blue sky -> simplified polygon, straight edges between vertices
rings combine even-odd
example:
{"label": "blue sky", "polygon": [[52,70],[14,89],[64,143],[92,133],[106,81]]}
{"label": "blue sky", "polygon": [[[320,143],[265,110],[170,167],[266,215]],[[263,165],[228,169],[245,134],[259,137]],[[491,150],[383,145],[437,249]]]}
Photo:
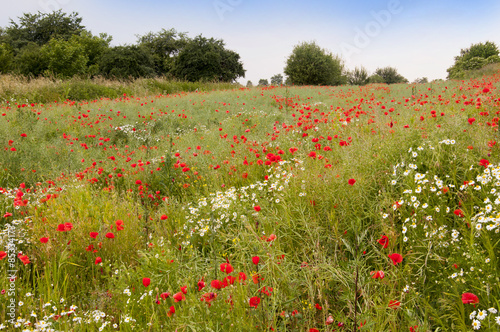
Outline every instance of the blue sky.
{"label": "blue sky", "polygon": [[287,0],[268,1],[254,0],[146,0],[139,1],[117,0],[19,0],[3,3],[0,18],[0,26],[7,27],[10,18],[14,19],[26,12],[49,12],[56,8],[68,13],[75,11],[83,18],[83,24],[95,34],[105,32],[113,36],[113,45],[132,44],[136,42],[136,36],[152,31],[174,28],[193,37],[200,34],[224,40],[227,48],[240,54],[247,75],[238,81],[245,84],[248,79],[255,83],[262,78],[268,79],[275,74],[282,73],[287,59],[296,45],[304,41],[315,41],[318,45],[343,58],[348,69],[363,65],[370,73],[379,67],[392,66],[412,82],[416,77],[445,78],[447,68],[452,65],[461,48],[467,48],[473,43],[492,41],[500,46],[500,1],[488,0],[475,2],[462,0],[431,1],[427,0],[377,0],[341,1],[311,0],[307,1]]}

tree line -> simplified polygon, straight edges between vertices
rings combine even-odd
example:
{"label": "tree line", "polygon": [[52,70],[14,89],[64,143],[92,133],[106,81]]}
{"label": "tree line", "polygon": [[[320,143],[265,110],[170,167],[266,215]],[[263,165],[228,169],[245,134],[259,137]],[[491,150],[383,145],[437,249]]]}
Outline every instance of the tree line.
{"label": "tree line", "polygon": [[112,37],[104,33],[95,36],[82,25],[82,19],[77,13],[67,14],[60,10],[49,13],[26,13],[15,21],[11,19],[9,25],[0,29],[0,73],[13,73],[31,77],[50,76],[65,78],[76,76],[102,76],[108,78],[130,78],[166,76],[189,81],[211,81],[230,82],[244,76],[245,72],[239,54],[226,48],[222,40],[199,35],[193,38],[188,37],[186,33],[178,32],[174,29],[151,32],[137,37],[137,44],[111,47]]}

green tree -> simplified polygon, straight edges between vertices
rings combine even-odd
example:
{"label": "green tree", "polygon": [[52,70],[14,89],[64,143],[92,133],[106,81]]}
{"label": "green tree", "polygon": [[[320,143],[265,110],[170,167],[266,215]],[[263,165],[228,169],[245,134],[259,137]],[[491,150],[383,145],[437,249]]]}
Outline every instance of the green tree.
{"label": "green tree", "polygon": [[366,85],[368,82],[368,74],[367,70],[363,67],[362,66],[360,67],[356,67],[353,71],[349,71],[347,75],[347,79],[349,84],[354,85]]}
{"label": "green tree", "polygon": [[281,74],[277,74],[271,77],[271,85],[278,86],[282,85],[283,83],[283,76]]}
{"label": "green tree", "polygon": [[383,78],[383,83],[390,84],[402,83],[406,83],[409,81],[408,80],[398,73],[396,68],[391,67],[386,67],[382,68],[378,68],[375,72],[375,74]]}
{"label": "green tree", "polygon": [[248,80],[246,86],[248,88],[254,87],[253,86],[253,85],[252,81]]}
{"label": "green tree", "polygon": [[106,34],[102,33],[98,36],[93,36],[90,32],[84,31],[78,35],[74,35],[70,38],[69,42],[81,45],[84,54],[88,59],[86,66],[87,67],[86,71],[90,76],[97,74],[99,71],[98,64],[102,55],[109,49],[112,38]]}
{"label": "green tree", "polygon": [[68,41],[60,39],[52,39],[41,48],[42,56],[47,60],[47,72],[58,77],[68,78],[76,75],[85,74],[87,69],[87,64],[89,59],[85,52],[85,47],[75,39],[69,40]]}
{"label": "green tree", "polygon": [[11,19],[10,24],[6,29],[7,38],[14,49],[19,50],[26,46],[30,43],[34,43],[40,46],[48,43],[53,38],[57,38],[65,40],[69,40],[71,36],[80,34],[86,28],[81,25],[82,18],[78,17],[78,13],[73,12],[69,15],[59,10],[48,14],[39,12],[35,14],[26,13],[22,16],[18,18],[18,23]]}
{"label": "green tree", "polygon": [[20,74],[31,77],[36,77],[42,75],[48,68],[48,60],[45,53],[42,51],[42,47],[34,43],[30,43],[23,47],[17,55],[14,60],[14,64],[16,71]]}
{"label": "green tree", "polygon": [[258,86],[268,86],[269,84],[268,80],[266,79],[260,79],[258,83]]}
{"label": "green tree", "polygon": [[0,73],[3,74],[10,72],[13,68],[13,66],[14,56],[11,48],[9,44],[4,43],[0,43]]}
{"label": "green tree", "polygon": [[335,56],[325,50],[320,48],[315,42],[305,42],[295,46],[292,53],[289,57],[284,71],[287,76],[290,83],[298,85],[338,85],[346,83],[346,77],[344,74],[344,65],[342,60],[337,56]]}
{"label": "green tree", "polygon": [[384,83],[384,78],[379,75],[375,74],[372,74],[368,79],[368,83],[373,84],[380,83]]}
{"label": "green tree", "polygon": [[137,46],[119,46],[110,48],[104,52],[99,61],[99,70],[101,75],[110,78],[129,78],[150,77],[154,76],[154,61],[151,54],[141,47]]}
{"label": "green tree", "polygon": [[460,55],[455,57],[455,64],[447,69],[449,79],[460,79],[465,77],[467,71],[479,69],[491,63],[500,62],[498,46],[494,43],[488,41],[484,43],[473,44],[469,48],[460,50]]}
{"label": "green tree", "polygon": [[418,78],[413,81],[413,83],[422,84],[428,83],[429,82],[427,77],[421,77],[423,78]]}
{"label": "green tree", "polygon": [[190,81],[212,81],[231,82],[235,80],[239,77],[244,77],[245,71],[240,60],[240,56],[236,52],[225,49],[223,41],[212,38],[208,39],[200,35],[188,42],[175,59],[172,71],[173,75],[178,78]]}
{"label": "green tree", "polygon": [[178,32],[174,29],[167,30],[163,29],[161,31],[156,33],[150,32],[144,35],[138,37],[138,44],[148,50],[152,55],[154,62],[154,68],[157,75],[161,75],[168,74],[172,70],[175,58],[184,47],[189,43],[189,39],[185,33]]}

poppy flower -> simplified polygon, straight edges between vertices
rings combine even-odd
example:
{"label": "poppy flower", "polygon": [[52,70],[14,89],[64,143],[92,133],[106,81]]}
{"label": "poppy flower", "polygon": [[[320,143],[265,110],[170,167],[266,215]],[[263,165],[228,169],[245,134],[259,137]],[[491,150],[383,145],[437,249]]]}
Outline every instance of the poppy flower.
{"label": "poppy flower", "polygon": [[229,274],[234,271],[233,266],[232,268],[231,264],[227,263],[223,263],[220,265],[220,269],[221,271],[226,273]]}
{"label": "poppy flower", "polygon": [[471,293],[463,293],[462,296],[462,300],[463,304],[475,304],[479,303],[478,297],[475,294]]}
{"label": "poppy flower", "polygon": [[198,288],[198,291],[201,291],[206,285],[206,284],[203,279],[203,278],[199,280],[197,284]]}
{"label": "poppy flower", "polygon": [[378,242],[384,249],[388,247],[389,241],[388,237],[385,235],[383,235],[378,241]]}
{"label": "poppy flower", "polygon": [[12,213],[8,212],[6,212],[3,217],[5,218],[10,217],[13,215]]}
{"label": "poppy flower", "polygon": [[371,271],[370,273],[372,276],[372,278],[377,279],[382,279],[386,276],[385,275],[383,271]]}
{"label": "poppy flower", "polygon": [[266,241],[268,242],[272,242],[273,241],[276,239],[276,235],[275,234],[271,234],[267,239]]}
{"label": "poppy flower", "polygon": [[484,167],[487,168],[490,163],[489,161],[485,159],[481,159],[479,165]]}
{"label": "poppy flower", "polygon": [[167,215],[163,215],[159,218],[162,220],[164,220],[168,219],[168,216]]}
{"label": "poppy flower", "polygon": [[187,286],[184,286],[180,287],[181,290],[183,294],[187,294]]}
{"label": "poppy flower", "polygon": [[67,222],[69,223],[59,224],[57,230],[57,231],[64,232],[70,231],[71,230],[73,226],[72,223],[71,223]]}
{"label": "poppy flower", "polygon": [[222,288],[222,284],[221,281],[220,281],[216,279],[216,280],[211,281],[211,284],[210,284],[212,288],[217,289],[217,290]]}
{"label": "poppy flower", "polygon": [[106,238],[113,239],[115,237],[113,233],[112,232],[108,232],[105,236]]}
{"label": "poppy flower", "polygon": [[167,314],[168,317],[171,317],[174,313],[175,315],[175,308],[176,307],[172,306],[169,308],[169,312]]}
{"label": "poppy flower", "polygon": [[95,261],[95,265],[96,265],[102,262],[102,258],[101,257],[97,257]]}
{"label": "poppy flower", "polygon": [[470,118],[469,117],[468,122],[471,126],[473,123],[474,122],[477,120],[474,118]]}
{"label": "poppy flower", "polygon": [[247,278],[246,274],[244,272],[240,272],[238,277],[238,281],[241,282],[241,281],[245,281]]}
{"label": "poppy flower", "polygon": [[6,256],[7,258],[7,253],[3,251],[0,251],[0,260],[3,260]]}
{"label": "poppy flower", "polygon": [[317,310],[322,310],[322,308],[320,304],[318,302],[317,304],[316,302],[315,307]]}
{"label": "poppy flower", "polygon": [[348,184],[352,186],[355,184],[356,180],[351,178],[351,179],[348,180]]}
{"label": "poppy flower", "polygon": [[30,261],[27,255],[22,255],[20,252],[18,255],[18,258],[22,261],[24,265],[26,265],[30,263]]}
{"label": "poppy flower", "polygon": [[142,282],[144,286],[144,287],[148,287],[150,284],[150,278],[143,278]]}
{"label": "poppy flower", "polygon": [[262,209],[261,208],[260,206],[254,206],[254,210],[258,212]]}
{"label": "poppy flower", "polygon": [[89,234],[91,238],[96,239],[99,233],[97,232],[90,232]]}
{"label": "poppy flower", "polygon": [[463,210],[457,209],[454,211],[454,214],[458,216],[459,217],[464,217],[464,215],[462,211]]}
{"label": "poppy flower", "polygon": [[174,301],[175,302],[179,302],[186,299],[185,298],[185,297],[183,293],[181,292],[179,292],[173,295]]}
{"label": "poppy flower", "polygon": [[325,324],[327,325],[331,325],[334,321],[333,316],[329,315],[331,316],[328,316],[328,317]]}
{"label": "poppy flower", "polygon": [[397,309],[401,304],[400,302],[395,300],[391,300],[389,303],[389,308],[393,309]]}
{"label": "poppy flower", "polygon": [[310,327],[309,332],[319,332],[319,330],[315,328],[311,328]]}
{"label": "poppy flower", "polygon": [[217,298],[217,294],[212,292],[210,292],[202,295],[201,301],[205,301],[209,307],[211,306],[211,302],[215,300]]}
{"label": "poppy flower", "polygon": [[397,264],[402,262],[403,258],[402,255],[401,255],[397,253],[393,253],[393,254],[387,256],[393,261],[394,266],[395,265],[397,265]]}
{"label": "poppy flower", "polygon": [[260,302],[261,301],[259,297],[255,296],[250,298],[249,303],[250,307],[252,307],[257,308]]}
{"label": "poppy flower", "polygon": [[259,261],[260,261],[260,257],[259,256],[255,256],[251,258],[253,259],[252,260],[253,264],[258,265]]}
{"label": "poppy flower", "polygon": [[165,292],[161,294],[160,293],[160,297],[164,300],[167,300],[165,299],[169,298],[170,294],[171,293]]}
{"label": "poppy flower", "polygon": [[117,231],[119,231],[124,229],[123,225],[123,221],[122,220],[118,220],[115,222],[117,229]]}
{"label": "poppy flower", "polygon": [[47,243],[49,239],[47,238],[49,237],[42,237],[41,239],[40,237],[40,242],[43,243]]}
{"label": "poppy flower", "polygon": [[225,286],[229,285],[233,285],[236,279],[235,277],[229,275],[225,277],[223,283]]}

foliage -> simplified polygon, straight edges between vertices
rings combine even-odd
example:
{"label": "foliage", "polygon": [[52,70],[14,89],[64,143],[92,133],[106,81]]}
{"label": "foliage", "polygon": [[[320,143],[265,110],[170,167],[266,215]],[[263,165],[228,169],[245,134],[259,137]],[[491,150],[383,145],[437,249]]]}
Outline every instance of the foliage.
{"label": "foliage", "polygon": [[266,79],[259,79],[258,86],[267,86],[269,85],[269,81]]}
{"label": "foliage", "polygon": [[80,45],[84,49],[82,54],[88,58],[86,65],[87,68],[86,71],[90,76],[97,74],[99,70],[98,64],[103,54],[109,49],[112,38],[106,34],[102,33],[98,36],[93,36],[90,32],[84,31],[78,35],[74,35],[70,38],[69,42],[76,46],[76,45]]}
{"label": "foliage", "polygon": [[357,67],[352,71],[348,71],[347,76],[347,80],[350,85],[361,85],[359,86],[366,85],[369,81],[368,72],[365,67],[360,66],[362,67]]}
{"label": "foliage", "polygon": [[385,83],[383,77],[377,74],[373,74],[368,78],[368,82],[371,84],[376,83]]}
{"label": "foliage", "polygon": [[429,83],[429,82],[427,77],[423,77],[421,78],[416,78],[412,83],[422,84]]}
{"label": "foliage", "polygon": [[39,12],[35,14],[25,13],[20,17],[18,17],[18,22],[11,19],[10,24],[6,29],[6,34],[10,43],[14,49],[19,50],[26,46],[30,43],[34,43],[40,46],[46,44],[53,38],[57,38],[65,40],[69,40],[73,35],[77,35],[84,31],[84,26],[81,25],[82,18],[75,12],[69,15],[60,10],[50,13],[43,13]]}
{"label": "foliage", "polygon": [[186,46],[181,50],[175,60],[172,73],[176,78],[192,81],[208,81],[231,82],[240,77],[244,77],[245,73],[242,63],[240,61],[240,57],[236,52],[225,49],[223,41],[212,38],[208,39],[200,35],[188,42]]}
{"label": "foliage", "polygon": [[406,83],[409,81],[408,80],[398,73],[396,68],[390,67],[385,67],[383,68],[378,68],[375,72],[375,74],[379,76],[383,79],[383,83],[390,84],[402,83]]}
{"label": "foliage", "polygon": [[20,51],[15,58],[14,61],[16,72],[22,75],[33,77],[39,76],[46,72],[48,68],[49,59],[47,59],[45,52],[42,52],[42,47],[37,45],[36,43],[30,43],[23,47]]}
{"label": "foliage", "polygon": [[104,52],[99,61],[99,73],[105,77],[110,78],[115,78],[124,79],[144,77],[150,77],[154,76],[154,61],[152,55],[143,48],[138,46],[118,46],[109,49]]}
{"label": "foliage", "polygon": [[283,75],[281,74],[277,74],[271,77],[271,85],[275,86],[279,86],[283,84]]}
{"label": "foliage", "polygon": [[144,35],[138,37],[138,44],[148,50],[148,51],[153,57],[155,65],[155,71],[157,75],[164,75],[170,73],[173,67],[175,58],[184,47],[190,42],[185,32],[177,32],[174,28],[167,30],[163,29],[156,33],[150,32]]}
{"label": "foliage", "polygon": [[304,42],[295,46],[287,61],[284,71],[291,83],[297,85],[338,85],[343,84],[347,81],[344,75],[344,67],[343,62],[340,57],[336,56],[321,48],[314,42]]}
{"label": "foliage", "polygon": [[253,87],[253,84],[251,80],[248,80],[246,84],[246,87],[249,88]]}
{"label": "foliage", "polygon": [[0,43],[0,74],[4,74],[10,72],[12,68],[13,64],[14,56],[11,48],[9,44],[4,43]]}
{"label": "foliage", "polygon": [[466,71],[476,70],[480,69],[488,64],[500,62],[499,51],[497,45],[494,43],[488,41],[484,43],[472,44],[469,48],[460,50],[460,55],[455,57],[455,61],[454,65],[447,69],[449,79],[461,79],[467,77]]}
{"label": "foliage", "polygon": [[52,39],[46,44],[41,47],[41,56],[47,60],[47,70],[50,74],[58,77],[67,78],[77,75],[80,75],[85,73],[87,69],[87,64],[89,60],[84,47],[75,39],[71,39],[67,41],[60,39]]}

